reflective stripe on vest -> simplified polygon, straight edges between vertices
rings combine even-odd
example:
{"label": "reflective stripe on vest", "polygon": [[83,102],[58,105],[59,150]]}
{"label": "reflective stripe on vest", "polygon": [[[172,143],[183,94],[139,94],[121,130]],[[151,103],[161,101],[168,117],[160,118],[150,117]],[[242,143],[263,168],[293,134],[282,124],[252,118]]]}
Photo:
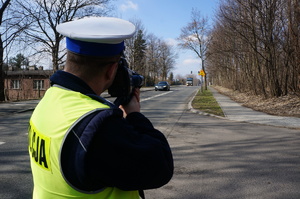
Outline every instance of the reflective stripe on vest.
{"label": "reflective stripe on vest", "polygon": [[29,134],[29,150],[32,173],[33,173],[34,188],[33,197],[35,199],[48,199],[52,198],[59,199],[73,198],[96,199],[139,199],[138,191],[123,191],[114,187],[109,187],[99,192],[84,193],[73,188],[65,181],[61,173],[59,157],[62,143],[66,134],[71,127],[84,116],[96,111],[109,108],[109,106],[103,104],[83,94],[57,87],[50,87],[47,91],[43,98],[35,109],[30,119]]}

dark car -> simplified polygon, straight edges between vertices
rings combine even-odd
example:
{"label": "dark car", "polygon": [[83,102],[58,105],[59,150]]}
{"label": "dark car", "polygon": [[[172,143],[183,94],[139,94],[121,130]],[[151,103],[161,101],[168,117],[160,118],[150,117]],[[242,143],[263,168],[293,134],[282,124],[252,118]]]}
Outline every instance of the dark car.
{"label": "dark car", "polygon": [[155,85],[155,91],[159,90],[163,90],[168,91],[170,90],[170,86],[168,82],[164,81],[161,81],[160,83],[159,81],[157,85]]}

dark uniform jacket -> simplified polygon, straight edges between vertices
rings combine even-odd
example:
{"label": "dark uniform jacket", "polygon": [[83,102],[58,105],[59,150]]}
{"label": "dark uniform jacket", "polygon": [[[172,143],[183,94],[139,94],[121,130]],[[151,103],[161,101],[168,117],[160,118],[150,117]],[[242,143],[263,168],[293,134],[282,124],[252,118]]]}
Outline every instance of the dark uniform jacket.
{"label": "dark uniform jacket", "polygon": [[62,71],[57,71],[51,78],[51,85],[56,84],[77,92],[87,95],[96,100],[102,103],[108,104],[111,108],[105,110],[97,111],[87,116],[74,126],[72,131],[76,133],[69,133],[65,140],[61,154],[61,165],[63,174],[68,182],[78,189],[88,191],[93,191],[108,187],[116,187],[125,190],[140,190],[151,189],[160,187],[169,182],[173,174],[173,160],[170,147],[165,137],[161,132],[154,128],[150,121],[142,114],[137,112],[131,113],[124,119],[122,110],[95,94],[89,86],[83,81],[77,77],[69,73]]}

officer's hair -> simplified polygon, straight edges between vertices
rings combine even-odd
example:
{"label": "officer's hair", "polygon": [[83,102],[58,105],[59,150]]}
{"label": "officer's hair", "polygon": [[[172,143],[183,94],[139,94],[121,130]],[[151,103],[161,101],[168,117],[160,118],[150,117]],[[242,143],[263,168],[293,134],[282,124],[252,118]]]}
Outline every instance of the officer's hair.
{"label": "officer's hair", "polygon": [[100,73],[104,70],[107,65],[119,62],[121,55],[111,56],[100,56],[102,57],[96,56],[90,56],[82,55],[69,51],[68,50],[67,56],[66,67],[68,67],[68,71],[70,71],[78,74],[79,73],[92,76]]}

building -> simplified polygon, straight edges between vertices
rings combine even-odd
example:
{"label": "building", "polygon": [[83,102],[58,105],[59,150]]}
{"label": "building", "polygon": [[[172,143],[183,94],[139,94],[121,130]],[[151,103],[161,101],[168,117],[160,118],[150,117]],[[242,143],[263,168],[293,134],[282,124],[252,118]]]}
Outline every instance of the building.
{"label": "building", "polygon": [[44,95],[46,90],[50,87],[50,82],[49,77],[53,74],[53,70],[45,70],[41,67],[40,66],[39,70],[29,69],[31,70],[21,70],[15,71],[9,70],[5,72],[4,86],[6,99],[8,101],[28,100],[31,99],[40,99]]}

